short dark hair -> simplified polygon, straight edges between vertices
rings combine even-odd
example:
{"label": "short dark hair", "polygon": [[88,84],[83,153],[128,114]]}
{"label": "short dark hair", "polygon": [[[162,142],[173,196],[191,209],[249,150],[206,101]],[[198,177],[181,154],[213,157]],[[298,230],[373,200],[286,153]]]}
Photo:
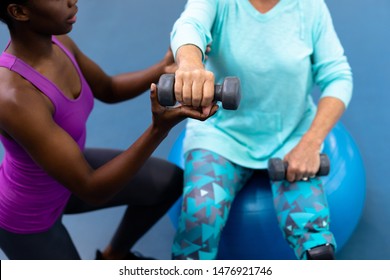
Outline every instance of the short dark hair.
{"label": "short dark hair", "polygon": [[11,4],[25,4],[29,1],[27,0],[0,0],[0,20],[9,26],[11,25],[11,19],[7,11],[7,7]]}

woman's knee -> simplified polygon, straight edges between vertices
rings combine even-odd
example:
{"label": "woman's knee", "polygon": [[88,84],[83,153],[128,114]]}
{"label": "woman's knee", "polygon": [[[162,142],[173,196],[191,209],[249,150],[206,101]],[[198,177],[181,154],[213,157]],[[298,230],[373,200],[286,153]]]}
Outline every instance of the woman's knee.
{"label": "woman's knee", "polygon": [[176,201],[181,196],[183,189],[183,170],[173,164],[161,159],[151,158],[137,175],[137,179],[140,190],[143,194],[143,197],[145,204],[154,205],[166,201]]}

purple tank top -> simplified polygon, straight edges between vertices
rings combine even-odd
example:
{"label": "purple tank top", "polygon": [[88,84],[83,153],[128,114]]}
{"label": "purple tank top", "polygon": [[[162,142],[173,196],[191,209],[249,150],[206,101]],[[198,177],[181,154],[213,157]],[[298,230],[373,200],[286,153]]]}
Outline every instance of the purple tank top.
{"label": "purple tank top", "polygon": [[[5,155],[0,167],[0,227],[11,232],[24,234],[41,232],[49,229],[61,215],[71,194],[69,190],[52,178],[33,161],[25,150],[13,140],[0,135],[0,139],[5,149]],[[87,119],[93,107],[93,95],[90,88],[82,74],[74,56],[53,36],[53,42],[69,57],[77,71],[81,82],[81,93],[77,99],[70,99],[61,92],[56,85],[21,60],[10,54],[3,52],[0,57],[0,67],[4,67],[19,74],[31,83],[50,99],[54,106],[55,112],[53,117],[55,122],[67,132],[78,144],[81,150],[85,148],[86,134],[86,125]]]}

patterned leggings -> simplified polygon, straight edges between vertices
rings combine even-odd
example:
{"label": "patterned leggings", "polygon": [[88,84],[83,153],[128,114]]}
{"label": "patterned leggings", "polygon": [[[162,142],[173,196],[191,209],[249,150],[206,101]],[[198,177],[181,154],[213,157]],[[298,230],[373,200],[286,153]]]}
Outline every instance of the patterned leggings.
{"label": "patterned leggings", "polygon": [[[186,155],[183,202],[177,230],[172,249],[172,259],[198,259],[205,260],[216,259],[222,230],[226,224],[231,206],[236,195],[252,175],[253,170],[235,164],[212,152],[204,150],[193,150]],[[329,230],[329,209],[320,178],[314,178],[308,181],[302,181],[291,183],[287,181],[277,182],[271,182],[274,204],[279,224],[285,238],[295,253],[298,259],[306,259],[306,250],[329,243],[336,247],[333,235]]]}

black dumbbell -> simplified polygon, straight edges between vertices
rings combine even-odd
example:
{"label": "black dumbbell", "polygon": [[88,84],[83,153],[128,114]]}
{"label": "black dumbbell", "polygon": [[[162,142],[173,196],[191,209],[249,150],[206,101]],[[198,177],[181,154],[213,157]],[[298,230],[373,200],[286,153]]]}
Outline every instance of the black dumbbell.
{"label": "black dumbbell", "polygon": [[[236,110],[239,105],[241,97],[240,80],[236,77],[226,77],[221,85],[217,84],[214,88],[214,100],[222,102],[222,108],[229,110]],[[159,103],[163,106],[172,106],[176,104],[176,101],[174,92],[174,88],[175,74],[163,74],[160,78],[157,86],[158,88],[158,99]]]}
{"label": "black dumbbell", "polygon": [[[287,170],[288,164],[281,159],[279,158],[271,158],[268,162],[268,172],[269,176],[272,181],[280,181],[285,179]],[[320,154],[320,167],[317,173],[316,172],[316,176],[325,176],[329,174],[330,170],[330,161],[327,155],[325,154]]]}

